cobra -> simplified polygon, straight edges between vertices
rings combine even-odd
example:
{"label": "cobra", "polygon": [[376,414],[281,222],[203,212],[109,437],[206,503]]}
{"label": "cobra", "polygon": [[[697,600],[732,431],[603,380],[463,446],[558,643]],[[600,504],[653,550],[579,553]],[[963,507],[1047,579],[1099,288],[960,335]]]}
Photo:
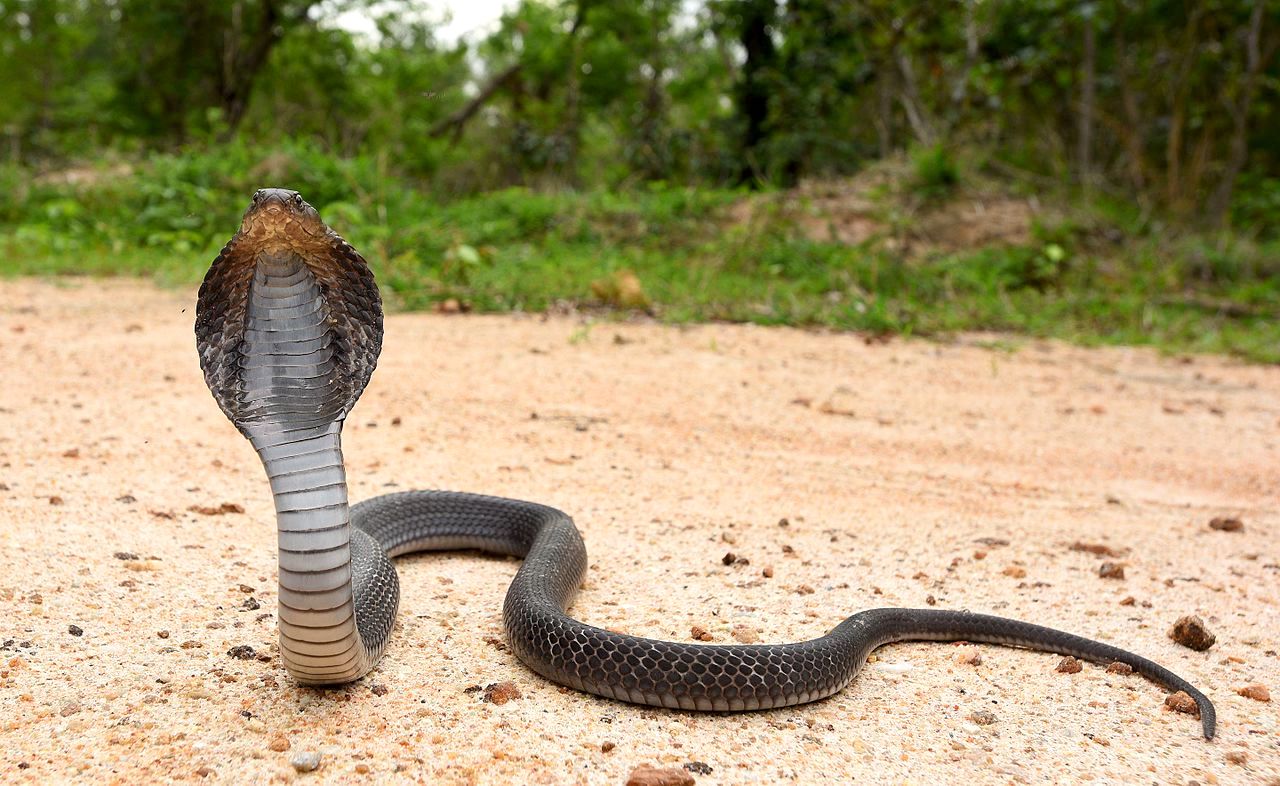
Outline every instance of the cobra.
{"label": "cobra", "polygon": [[382,345],[383,317],[379,292],[367,263],[297,192],[272,187],[255,192],[239,229],[215,259],[200,288],[195,333],[205,380],[223,412],[256,449],[268,477],[276,511],[279,571],[278,618],[281,660],[299,683],[321,685],[355,681],[373,669],[386,648],[398,608],[399,584],[392,557],[415,551],[472,549],[524,558],[504,600],[503,621],[510,648],[533,672],[575,689],[628,702],[689,710],[724,711],[761,710],[815,701],[838,693],[853,681],[873,650],[888,643],[910,640],[982,642],[1070,655],[1097,663],[1121,662],[1167,689],[1187,692],[1198,705],[1205,738],[1215,735],[1215,709],[1210,700],[1186,680],[1154,662],[1117,647],[1039,625],[989,615],[949,610],[885,608],[856,612],[819,639],[789,644],[712,645],[677,643],[619,634],[579,622],[566,614],[588,566],[583,541],[572,520],[561,511],[535,503],[455,492],[417,491],[385,495],[350,506],[341,443],[342,424],[371,377]]}

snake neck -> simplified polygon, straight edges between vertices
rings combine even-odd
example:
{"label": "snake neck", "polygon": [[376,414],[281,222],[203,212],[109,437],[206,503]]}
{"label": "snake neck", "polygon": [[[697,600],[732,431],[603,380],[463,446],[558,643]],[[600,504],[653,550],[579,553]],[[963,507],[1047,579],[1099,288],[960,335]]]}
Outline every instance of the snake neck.
{"label": "snake neck", "polygon": [[294,255],[259,255],[248,298],[240,375],[243,386],[239,402],[241,425],[260,457],[270,481],[277,516],[279,575],[279,621],[282,658],[288,671],[300,682],[318,684],[351,681],[369,669],[370,654],[359,636],[352,584],[352,532],[341,443],[342,411],[334,367],[329,311],[318,282],[305,263]]}

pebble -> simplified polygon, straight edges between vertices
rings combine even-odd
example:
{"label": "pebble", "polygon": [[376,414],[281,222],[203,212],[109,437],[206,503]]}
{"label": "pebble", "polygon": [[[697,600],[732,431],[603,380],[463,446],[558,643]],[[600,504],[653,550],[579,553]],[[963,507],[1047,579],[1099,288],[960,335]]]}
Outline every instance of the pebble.
{"label": "pebble", "polygon": [[1002,570],[1003,575],[1018,579],[1025,578],[1027,574],[1026,570],[1022,567],[1010,565]]}
{"label": "pebble", "polygon": [[1102,578],[1123,580],[1125,577],[1125,568],[1122,563],[1110,562],[1103,562],[1098,569],[1098,575]]}
{"label": "pebble", "polygon": [[68,626],[68,632],[70,635],[78,637],[83,635],[83,629],[76,625],[72,624]]}
{"label": "pebble", "polygon": [[600,748],[603,753],[608,753],[612,751],[616,748],[616,744],[609,741],[607,741],[601,744]]}
{"label": "pebble", "polygon": [[1197,651],[1204,651],[1210,648],[1216,641],[1216,637],[1208,630],[1203,621],[1198,616],[1188,615],[1178,619],[1168,633],[1169,638],[1181,645]]}
{"label": "pebble", "polygon": [[978,710],[971,713],[968,717],[976,724],[982,726],[986,726],[994,724],[997,720],[996,714],[988,710]]}
{"label": "pebble", "polygon": [[255,658],[256,654],[255,650],[250,645],[238,645],[228,650],[227,655],[236,659],[251,660]]}
{"label": "pebble", "polygon": [[1083,668],[1081,661],[1073,656],[1067,656],[1062,658],[1056,669],[1057,672],[1069,674],[1073,674],[1081,672]]}
{"label": "pebble", "polygon": [[696,782],[692,775],[682,768],[657,768],[642,764],[631,772],[626,782],[626,786],[695,786]]}
{"label": "pebble", "polygon": [[311,751],[297,753],[291,758],[290,763],[297,772],[312,772],[319,768],[322,760],[322,753]]}
{"label": "pebble", "polygon": [[1227,762],[1243,766],[1248,762],[1248,756],[1246,752],[1242,750],[1236,750],[1234,751],[1230,751],[1225,754],[1225,758]]}
{"label": "pebble", "polygon": [[1209,528],[1216,531],[1233,532],[1243,531],[1244,526],[1242,520],[1236,517],[1214,517],[1209,523]]}
{"label": "pebble", "polygon": [[1125,675],[1132,674],[1134,671],[1133,667],[1126,663],[1118,661],[1114,661],[1108,665],[1106,671],[1109,673],[1114,674]]}
{"label": "pebble", "polygon": [[385,696],[389,691],[385,685],[381,684],[373,684],[370,689],[373,694],[377,696]]}
{"label": "pebble", "polygon": [[975,648],[969,647],[963,649],[955,655],[955,662],[962,665],[976,666],[982,664],[982,657],[980,651]]}
{"label": "pebble", "polygon": [[1190,695],[1183,691],[1178,691],[1166,697],[1165,706],[1171,710],[1182,713],[1191,714],[1199,716],[1199,708],[1195,701]]}
{"label": "pebble", "polygon": [[1261,684],[1253,684],[1241,687],[1236,689],[1236,694],[1261,702],[1268,702],[1271,700],[1269,690],[1267,687]]}
{"label": "pebble", "polygon": [[483,697],[484,701],[497,705],[503,705],[513,700],[521,698],[522,695],[515,683],[510,681],[506,681],[498,683],[492,683],[485,687]]}
{"label": "pebble", "polygon": [[707,642],[715,640],[711,633],[701,626],[697,625],[693,625],[690,630],[690,635],[694,640]]}
{"label": "pebble", "polygon": [[269,743],[269,747],[273,752],[282,752],[287,750],[292,746],[286,737],[276,737]]}
{"label": "pebble", "polygon": [[707,763],[699,761],[692,761],[684,764],[683,766],[685,770],[698,775],[709,775],[713,772],[713,768]]}
{"label": "pebble", "polygon": [[1123,552],[1102,544],[1089,543],[1077,541],[1071,545],[1070,550],[1075,551],[1089,553],[1098,556],[1118,557],[1122,556]]}

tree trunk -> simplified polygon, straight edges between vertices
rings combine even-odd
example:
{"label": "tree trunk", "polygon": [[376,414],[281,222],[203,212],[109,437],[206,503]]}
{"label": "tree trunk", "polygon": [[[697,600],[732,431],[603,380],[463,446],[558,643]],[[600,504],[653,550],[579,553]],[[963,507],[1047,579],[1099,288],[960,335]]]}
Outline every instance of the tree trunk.
{"label": "tree trunk", "polygon": [[1264,3],[1259,1],[1254,4],[1245,36],[1246,68],[1243,85],[1236,101],[1226,103],[1233,120],[1227,161],[1224,174],[1208,203],[1208,222],[1211,227],[1221,227],[1226,223],[1236,182],[1248,159],[1248,120],[1259,77],[1267,62],[1276,51],[1277,42],[1271,41],[1264,53],[1262,46],[1263,9]]}
{"label": "tree trunk", "polygon": [[1095,74],[1096,58],[1095,23],[1091,14],[1084,19],[1082,66],[1081,99],[1077,143],[1077,161],[1079,181],[1087,192],[1092,184],[1092,163],[1091,159],[1093,127],[1093,119],[1095,108]]}
{"label": "tree trunk", "polygon": [[769,29],[776,19],[777,6],[776,0],[742,0],[742,27],[740,31],[740,42],[745,50],[746,56],[738,89],[738,110],[745,123],[741,145],[741,164],[739,182],[755,186],[762,171],[758,159],[762,143],[766,140],[770,106],[767,80],[768,72],[775,66],[776,52]]}
{"label": "tree trunk", "polygon": [[[267,62],[271,52],[289,28],[304,21],[314,0],[303,1],[288,16],[283,12],[281,0],[262,0],[262,13],[251,31],[244,28],[243,4],[237,1],[232,8],[232,22],[223,46],[223,61],[218,88],[222,111],[227,124],[226,137],[233,135],[246,114],[255,82]],[[247,37],[249,43],[241,45]]]}

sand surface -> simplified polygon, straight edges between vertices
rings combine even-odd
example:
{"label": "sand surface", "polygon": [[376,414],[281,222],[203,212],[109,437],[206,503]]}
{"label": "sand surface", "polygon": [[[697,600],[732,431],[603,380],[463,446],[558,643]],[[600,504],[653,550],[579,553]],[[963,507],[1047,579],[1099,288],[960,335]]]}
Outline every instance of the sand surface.
{"label": "sand surface", "polygon": [[[416,487],[468,490],[542,501],[570,512],[585,536],[592,568],[572,612],[585,621],[629,633],[688,641],[697,625],[721,643],[737,635],[786,642],[820,635],[856,609],[887,605],[966,609],[1028,619],[1126,646],[1189,678],[1217,702],[1220,738],[1206,744],[1196,719],[1164,709],[1161,688],[1090,665],[1076,675],[1056,672],[1060,657],[995,647],[921,643],[885,647],[846,692],[814,705],[756,714],[702,715],[629,706],[559,688],[522,667],[503,646],[500,607],[516,561],[465,553],[401,558],[402,608],[386,657],[368,678],[340,690],[299,689],[283,674],[275,647],[275,535],[268,486],[254,452],[216,408],[199,372],[192,331],[194,292],[166,292],[137,282],[0,281],[0,782],[300,781],[471,784],[620,784],[641,764],[692,768],[697,783],[1280,783],[1280,370],[1212,358],[1162,358],[1146,350],[1089,350],[1032,341],[1009,353],[969,337],[950,345],[737,326],[586,325],[572,318],[391,315],[379,371],[346,425],[345,450],[354,499]],[[1165,633],[1182,614],[1200,614],[1218,641],[1203,654],[1172,643]],[[511,680],[522,696],[499,706],[474,688]],[[290,760],[301,753],[321,753],[319,770],[299,775]],[[1235,693],[1256,682],[1278,695],[1268,704]],[[1211,531],[1210,519],[1239,516],[1241,532]],[[1071,550],[1074,542],[1109,546],[1117,558]],[[1099,577],[1102,561],[1123,562],[1124,579]],[[244,644],[260,657],[234,658],[227,652]]]}

